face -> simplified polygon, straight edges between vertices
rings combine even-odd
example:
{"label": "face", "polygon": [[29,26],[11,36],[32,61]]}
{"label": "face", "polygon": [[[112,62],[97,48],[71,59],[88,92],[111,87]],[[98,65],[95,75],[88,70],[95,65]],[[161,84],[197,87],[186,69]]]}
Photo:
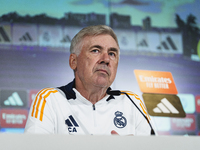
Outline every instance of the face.
{"label": "face", "polygon": [[80,81],[78,83],[85,87],[98,87],[107,88],[111,85],[115,78],[117,70],[119,58],[119,48],[117,44],[113,38],[109,35],[100,35],[96,36],[88,36],[83,39],[81,52],[78,57],[74,54],[70,54],[71,65],[70,65],[73,70],[75,70],[75,76],[76,80]]}

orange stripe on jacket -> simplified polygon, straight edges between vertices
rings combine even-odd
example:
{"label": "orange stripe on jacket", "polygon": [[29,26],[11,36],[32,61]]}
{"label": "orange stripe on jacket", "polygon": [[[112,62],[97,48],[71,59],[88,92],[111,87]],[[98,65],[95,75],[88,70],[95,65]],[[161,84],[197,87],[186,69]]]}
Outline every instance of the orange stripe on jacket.
{"label": "orange stripe on jacket", "polygon": [[44,109],[46,103],[46,99],[51,93],[55,93],[59,91],[55,90],[54,91],[50,91],[44,96],[44,100],[43,101],[40,113],[40,121],[44,120],[43,119],[43,115]]}
{"label": "orange stripe on jacket", "polygon": [[[45,96],[45,93],[49,90],[55,89],[53,88],[47,88],[42,90],[37,94],[35,101],[33,105],[32,110],[31,116],[33,117],[34,113],[35,112],[35,118],[39,117],[38,116],[39,108],[42,98],[46,96],[47,94],[49,97],[49,93],[54,92],[54,93],[58,91],[57,90],[51,91],[49,91]],[[36,105],[37,102],[37,107]],[[36,110],[36,113],[35,111]]]}
{"label": "orange stripe on jacket", "polygon": [[[36,96],[32,109],[31,117],[32,115],[32,118],[35,110],[35,107],[38,99],[38,97],[42,97],[43,96],[41,95],[45,93],[42,91],[46,91],[45,92],[49,89],[54,89],[52,88],[47,88],[45,89],[44,89],[39,92],[38,93]],[[42,93],[42,94],[41,94],[41,93]]]}
{"label": "orange stripe on jacket", "polygon": [[137,94],[134,93],[130,91],[122,91],[120,92],[124,92],[128,94],[129,95],[133,96],[138,100],[140,101],[140,105],[144,114],[145,114],[149,122],[150,118],[149,115],[147,113],[146,108],[142,101]]}
{"label": "orange stripe on jacket", "polygon": [[[32,109],[32,110],[31,114],[32,118],[35,111],[35,106],[37,102],[37,100],[41,93],[44,94],[42,92],[48,89],[44,89],[39,92],[38,93],[35,98],[35,99]],[[42,95],[41,94],[41,96],[42,96]]]}

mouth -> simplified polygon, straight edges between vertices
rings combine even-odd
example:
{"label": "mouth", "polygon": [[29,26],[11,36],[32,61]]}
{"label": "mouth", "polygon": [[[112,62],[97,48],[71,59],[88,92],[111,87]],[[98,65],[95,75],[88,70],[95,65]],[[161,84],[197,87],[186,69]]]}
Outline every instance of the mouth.
{"label": "mouth", "polygon": [[110,70],[107,68],[98,68],[96,71],[103,75],[111,76],[110,75]]}
{"label": "mouth", "polygon": [[107,74],[108,75],[109,75],[108,71],[103,69],[99,69],[96,71]]}
{"label": "mouth", "polygon": [[95,68],[95,72],[97,72],[103,75],[107,75],[110,76],[111,72],[109,68],[107,66],[103,65],[100,65]]}

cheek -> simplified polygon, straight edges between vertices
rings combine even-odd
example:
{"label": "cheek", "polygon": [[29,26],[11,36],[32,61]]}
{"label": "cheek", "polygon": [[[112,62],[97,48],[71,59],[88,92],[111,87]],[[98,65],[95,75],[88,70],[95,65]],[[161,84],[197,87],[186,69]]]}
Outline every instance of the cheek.
{"label": "cheek", "polygon": [[92,61],[89,57],[85,57],[87,58],[81,59],[78,63],[78,69],[86,73],[92,72],[93,71],[94,61]]}
{"label": "cheek", "polygon": [[113,65],[113,69],[116,73],[117,72],[118,64],[118,62],[114,62]]}
{"label": "cheek", "polygon": [[117,62],[114,66],[114,67],[115,77],[117,72],[118,67],[118,63]]}

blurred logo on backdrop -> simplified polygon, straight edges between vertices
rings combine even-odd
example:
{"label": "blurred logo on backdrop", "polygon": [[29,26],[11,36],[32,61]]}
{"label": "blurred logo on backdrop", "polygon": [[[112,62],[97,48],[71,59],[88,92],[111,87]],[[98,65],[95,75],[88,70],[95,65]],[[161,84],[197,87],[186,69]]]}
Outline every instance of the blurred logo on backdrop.
{"label": "blurred logo on backdrop", "polygon": [[199,114],[200,112],[200,95],[197,95],[195,98],[196,110]]}
{"label": "blurred logo on backdrop", "polygon": [[27,120],[28,114],[28,110],[24,109],[1,109],[0,112],[0,116],[1,128],[24,128]]}
{"label": "blurred logo on backdrop", "polygon": [[11,26],[9,25],[0,25],[0,44],[11,44]]}
{"label": "blurred logo on backdrop", "polygon": [[27,92],[22,90],[1,90],[0,93],[0,106],[3,108],[26,108],[27,106]]}
{"label": "blurred logo on backdrop", "polygon": [[180,98],[181,103],[186,114],[191,114],[195,113],[195,98],[193,94],[180,94],[182,93],[176,95]]}
{"label": "blurred logo on backdrop", "polygon": [[172,130],[177,131],[185,131],[185,130],[189,131],[193,131],[197,128],[196,127],[195,115],[191,114],[186,114],[188,115],[184,118],[172,118],[171,120],[171,124]]}

